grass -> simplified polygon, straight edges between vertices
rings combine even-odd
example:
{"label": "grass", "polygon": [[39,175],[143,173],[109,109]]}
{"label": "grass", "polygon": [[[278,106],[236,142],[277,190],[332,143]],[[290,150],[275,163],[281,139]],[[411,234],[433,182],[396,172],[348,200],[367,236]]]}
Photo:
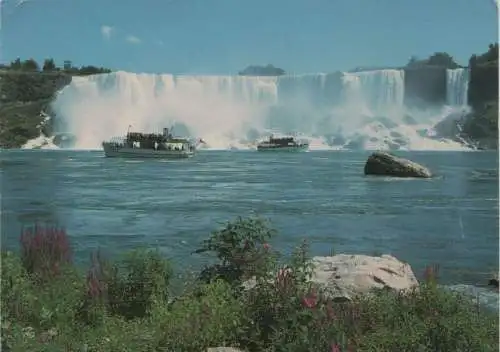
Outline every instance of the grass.
{"label": "grass", "polygon": [[[238,219],[212,233],[197,252],[212,252],[218,260],[213,266],[205,268],[185,289],[181,295],[173,297],[169,283],[173,275],[172,265],[155,250],[138,249],[115,261],[109,261],[97,252],[92,256],[87,270],[83,271],[72,264],[71,248],[66,231],[55,228],[37,227],[25,230],[21,236],[19,253],[2,252],[2,290],[1,295],[2,345],[3,351],[206,351],[207,347],[232,346],[248,351],[300,352],[305,351],[442,351],[498,351],[498,319],[496,314],[483,310],[467,298],[438,288],[434,268],[427,269],[427,280],[418,289],[404,294],[385,291],[378,291],[350,302],[336,303],[308,281],[311,271],[305,243],[299,246],[294,254],[285,258],[267,243],[276,234],[263,219]],[[244,289],[242,284],[255,277],[255,286]]]}

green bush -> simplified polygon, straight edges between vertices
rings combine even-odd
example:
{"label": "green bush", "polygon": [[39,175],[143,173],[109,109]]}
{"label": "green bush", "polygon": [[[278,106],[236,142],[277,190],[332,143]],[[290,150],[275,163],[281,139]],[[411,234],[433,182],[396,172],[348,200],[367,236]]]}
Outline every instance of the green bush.
{"label": "green bush", "polygon": [[[403,294],[381,290],[352,301],[338,302],[309,280],[312,272],[307,245],[303,244],[288,258],[282,257],[268,245],[274,233],[263,220],[256,218],[245,219],[239,218],[219,231],[213,232],[201,250],[213,252],[218,259],[209,275],[195,281],[173,300],[170,294],[171,265],[157,251],[135,250],[119,261],[106,261],[99,253],[93,254],[90,267],[86,274],[77,268],[69,267],[41,282],[24,267],[21,257],[11,252],[2,252],[2,296],[2,349],[14,351],[194,351],[204,351],[207,347],[230,346],[249,351],[299,352],[308,351],[402,351],[415,352],[496,351],[498,347],[498,316],[471,302],[470,298],[441,289],[437,284],[437,267],[426,270],[427,280],[417,289]],[[50,267],[43,263],[37,263],[42,267]]]}
{"label": "green bush", "polygon": [[145,317],[150,311],[154,305],[164,305],[168,304],[169,294],[169,283],[172,276],[172,270],[168,261],[163,258],[159,251],[154,251],[142,249],[133,251],[125,257],[121,265],[115,265],[110,278],[108,292],[111,311],[116,314],[120,315],[129,319]]}
{"label": "green bush", "polygon": [[252,277],[265,275],[275,262],[276,253],[270,249],[269,241],[275,235],[276,231],[268,226],[264,220],[259,218],[252,218],[244,219],[239,217],[233,222],[229,222],[223,229],[213,232],[208,239],[204,241],[202,247],[194,252],[201,253],[209,252],[214,253],[220,262],[208,267],[201,272],[200,277],[201,281],[206,282],[211,282],[214,278],[219,278],[234,285],[239,285]]}
{"label": "green bush", "polygon": [[155,317],[160,321],[159,328],[161,335],[158,346],[168,351],[202,351],[210,346],[237,346],[243,319],[244,306],[242,301],[234,297],[232,287],[225,281],[219,279],[207,284],[202,285],[195,292],[191,292],[174,303],[170,309],[164,312],[162,317]]}

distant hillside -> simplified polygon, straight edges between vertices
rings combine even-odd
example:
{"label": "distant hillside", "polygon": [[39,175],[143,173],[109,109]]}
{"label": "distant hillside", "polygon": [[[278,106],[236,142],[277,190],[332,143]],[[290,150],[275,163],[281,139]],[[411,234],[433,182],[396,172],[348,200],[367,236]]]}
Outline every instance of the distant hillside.
{"label": "distant hillside", "polygon": [[249,66],[242,71],[241,70],[238,74],[241,76],[280,76],[286,74],[285,70],[282,69],[274,66],[270,64],[269,64],[265,66]]}
{"label": "distant hillside", "polygon": [[99,67],[91,66],[74,67],[70,61],[66,61],[63,67],[57,67],[52,59],[46,59],[41,66],[33,59],[23,60],[17,59],[9,64],[0,66],[0,148],[19,148],[29,140],[38,137],[42,133],[46,135],[51,135],[51,125],[45,123],[45,113],[50,114],[50,105],[55,93],[71,82],[73,76],[80,76],[111,72],[111,70]]}

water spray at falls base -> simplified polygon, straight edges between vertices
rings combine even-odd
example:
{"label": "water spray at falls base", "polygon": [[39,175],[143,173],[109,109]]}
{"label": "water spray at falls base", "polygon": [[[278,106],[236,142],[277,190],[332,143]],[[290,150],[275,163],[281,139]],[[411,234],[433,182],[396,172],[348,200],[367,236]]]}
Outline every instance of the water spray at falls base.
{"label": "water spray at falls base", "polygon": [[161,131],[163,127],[173,126],[178,134],[204,139],[210,149],[249,149],[258,139],[271,132],[301,134],[310,140],[311,149],[454,150],[467,148],[460,143],[440,134],[434,127],[451,115],[464,112],[467,102],[468,73],[466,69],[447,70],[447,87],[446,103],[439,107],[409,108],[404,105],[404,70],[384,70],[350,73],[315,74],[275,77],[219,76],[187,76],[140,74],[120,72],[76,78],[57,95],[52,107],[56,114],[55,131],[73,134],[76,138],[75,149],[98,149],[104,139],[125,134],[130,124],[136,132]]}

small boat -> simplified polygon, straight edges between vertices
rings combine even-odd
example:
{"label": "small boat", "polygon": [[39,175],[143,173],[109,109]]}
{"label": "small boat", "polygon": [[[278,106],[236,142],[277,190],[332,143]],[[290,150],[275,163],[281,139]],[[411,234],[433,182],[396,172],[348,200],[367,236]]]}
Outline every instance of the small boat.
{"label": "small boat", "polygon": [[285,151],[290,152],[307,151],[309,148],[309,143],[305,141],[300,141],[293,136],[274,137],[272,134],[268,139],[258,143],[257,147],[257,151]]}
{"label": "small boat", "polygon": [[165,159],[180,159],[189,158],[195,155],[198,143],[204,143],[201,139],[196,143],[187,138],[179,137],[173,137],[168,128],[164,128],[162,133],[149,133],[127,132],[126,137],[115,137],[108,141],[104,141],[102,144],[104,151],[106,157],[150,158]]}

